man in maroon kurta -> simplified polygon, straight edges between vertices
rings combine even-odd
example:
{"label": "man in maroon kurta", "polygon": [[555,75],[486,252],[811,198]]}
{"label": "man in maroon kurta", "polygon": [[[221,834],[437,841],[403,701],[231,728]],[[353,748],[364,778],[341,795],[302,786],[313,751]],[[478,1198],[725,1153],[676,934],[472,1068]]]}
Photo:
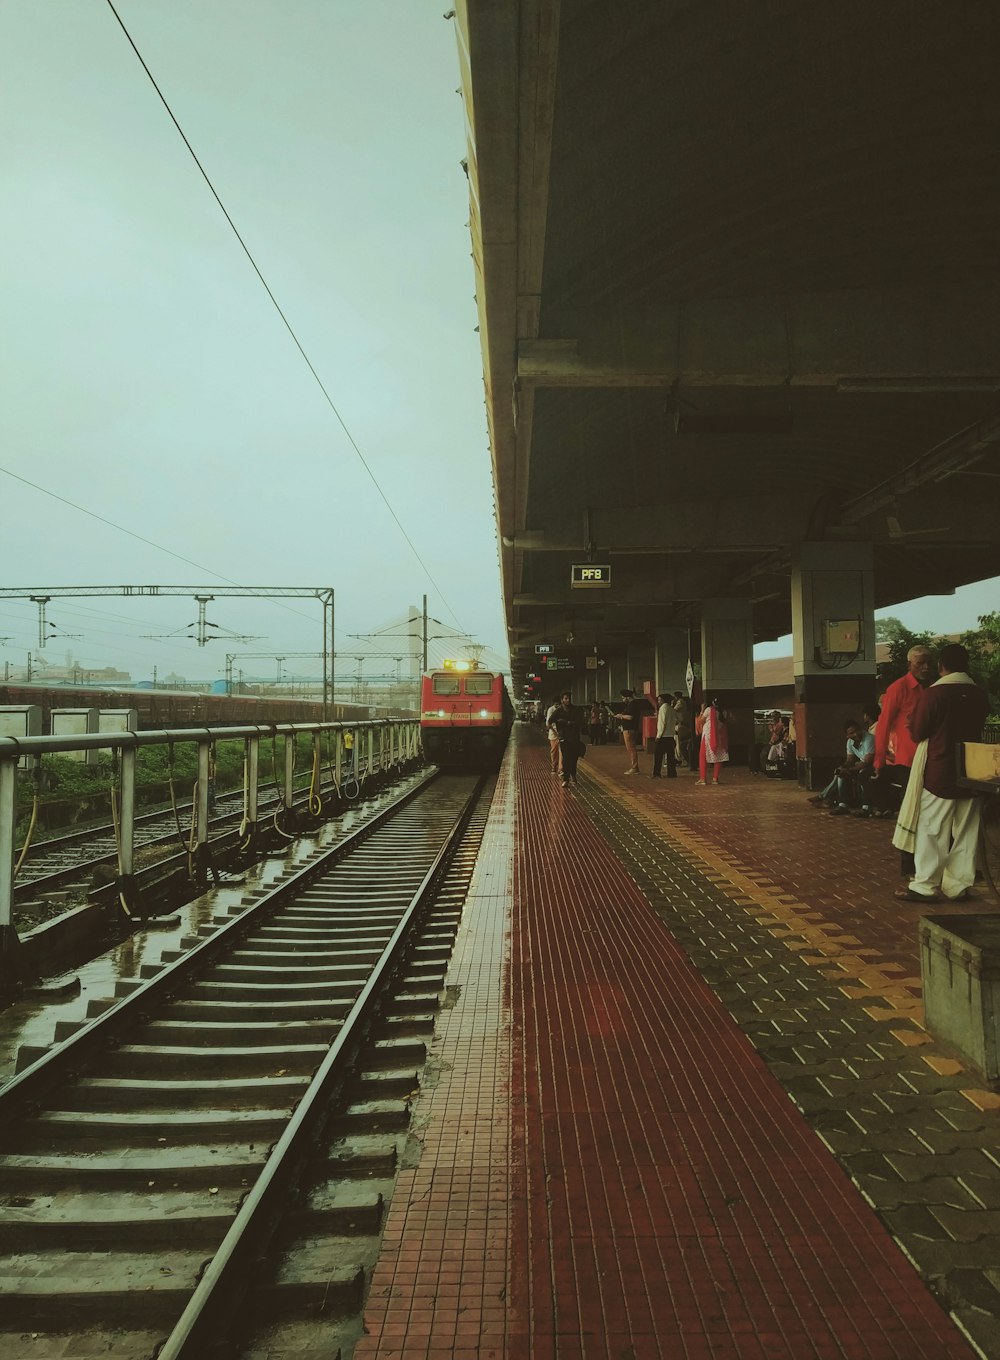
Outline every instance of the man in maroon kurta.
{"label": "man in maroon kurta", "polygon": [[915,875],[908,888],[900,894],[933,901],[939,893],[950,899],[963,898],[973,883],[982,802],[958,786],[956,776],[956,744],[979,740],[990,707],[987,691],[974,683],[968,673],[969,658],[965,647],[952,643],[941,650],[938,666],[941,679],[917,696],[908,720],[913,742],[928,742],[916,830]]}

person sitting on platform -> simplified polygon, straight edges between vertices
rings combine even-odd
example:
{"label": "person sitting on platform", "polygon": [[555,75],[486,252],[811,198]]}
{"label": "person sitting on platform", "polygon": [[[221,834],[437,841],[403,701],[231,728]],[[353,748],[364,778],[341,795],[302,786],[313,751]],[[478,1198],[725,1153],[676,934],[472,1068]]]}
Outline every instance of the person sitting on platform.
{"label": "person sitting on platform", "polygon": [[769,747],[766,759],[771,762],[777,762],[783,760],[785,756],[785,747],[787,739],[787,730],[783,718],[777,710],[770,714],[769,727]]}
{"label": "person sitting on platform", "polygon": [[859,802],[859,816],[872,816],[870,792],[875,753],[875,737],[866,731],[855,718],[845,722],[846,748],[844,762],[837,768],[831,781],[821,793],[810,798],[811,805],[830,807],[831,815],[846,815],[850,810],[852,801]]}

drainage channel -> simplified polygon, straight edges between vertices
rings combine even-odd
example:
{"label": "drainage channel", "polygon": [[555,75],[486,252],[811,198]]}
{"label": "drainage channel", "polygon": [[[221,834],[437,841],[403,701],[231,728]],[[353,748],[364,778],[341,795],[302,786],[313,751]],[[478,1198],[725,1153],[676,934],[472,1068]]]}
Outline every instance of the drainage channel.
{"label": "drainage channel", "polygon": [[[67,1354],[137,1360],[150,1356],[205,1358],[227,1334],[256,1265],[276,1242],[289,1251],[303,1225],[344,1263],[349,1224],[368,1229],[379,1219],[382,1190],[359,1197],[330,1174],[345,1155],[335,1149],[347,1135],[375,1138],[401,1129],[450,951],[456,911],[440,888],[476,804],[476,780],[429,777],[332,851],[319,852],[258,900],[241,905],[146,978],[119,983],[121,998],[0,1089],[0,1296],[3,1300],[2,1360]],[[326,1275],[325,1300],[339,1315],[360,1304],[366,1265],[363,1250],[357,1261]],[[308,1313],[318,1308],[313,1282],[293,1267],[255,1290],[254,1300],[298,1298]],[[384,1164],[354,1145],[343,1180],[353,1184]],[[308,1191],[296,1191],[305,1167],[315,1165]]]}

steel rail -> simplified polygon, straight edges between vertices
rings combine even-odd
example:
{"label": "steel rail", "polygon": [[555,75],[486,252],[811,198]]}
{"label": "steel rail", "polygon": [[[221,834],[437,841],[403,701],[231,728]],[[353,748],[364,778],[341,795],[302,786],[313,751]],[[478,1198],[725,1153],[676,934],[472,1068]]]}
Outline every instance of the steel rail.
{"label": "steel rail", "polygon": [[72,1036],[61,1042],[0,1088],[0,1127],[5,1127],[77,1069],[94,1051],[126,1029],[154,1003],[159,1003],[190,976],[222,954],[252,928],[263,915],[328,871],[331,865],[354,849],[421,793],[439,776],[433,768],[406,792],[328,851],[294,872],[289,878],[161,971]]}
{"label": "steel rail", "polygon": [[[32,860],[30,853],[14,885],[14,901],[56,888],[96,867],[116,862],[117,851],[113,849],[104,854],[76,862],[34,877],[25,877],[26,872],[42,866],[47,853],[83,843],[114,836],[114,827],[109,824],[39,843],[37,856]],[[208,823],[218,834],[208,842],[213,848],[225,844],[230,832],[229,824],[239,819],[244,811],[238,792],[219,795],[218,802],[235,802],[235,807],[217,812]],[[147,850],[178,841],[173,810],[169,807],[135,817],[135,825],[147,827],[159,819],[170,825],[171,830],[163,835],[136,843],[136,850]],[[259,814],[264,815],[284,806],[282,795],[271,790],[259,804]],[[153,877],[149,871],[178,864],[186,857],[186,852],[162,860],[135,875],[137,879]],[[301,788],[291,807],[296,811],[308,806],[308,790]],[[328,777],[320,787],[321,796],[335,786]],[[178,805],[178,812],[190,814],[193,803],[185,802]]]}
{"label": "steel rail", "polygon": [[170,1335],[156,1353],[158,1360],[205,1360],[216,1346],[229,1343],[221,1333],[253,1283],[252,1267],[258,1263],[285,1211],[290,1183],[294,1183],[320,1138],[331,1112],[330,1107],[370,1029],[372,1018],[380,1001],[401,970],[414,931],[467,828],[485,782],[484,775],[477,782],[445,842],[410,901],[383,952],[265,1164]]}

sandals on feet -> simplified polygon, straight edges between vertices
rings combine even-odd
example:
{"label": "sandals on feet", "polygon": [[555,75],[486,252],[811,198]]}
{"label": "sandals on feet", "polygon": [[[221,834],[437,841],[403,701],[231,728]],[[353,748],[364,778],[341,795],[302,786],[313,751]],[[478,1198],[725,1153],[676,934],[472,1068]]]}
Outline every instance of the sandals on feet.
{"label": "sandals on feet", "polygon": [[926,895],[913,891],[909,888],[900,888],[894,892],[895,899],[902,901],[914,902],[923,904],[930,903],[934,903],[940,900],[937,895]]}

